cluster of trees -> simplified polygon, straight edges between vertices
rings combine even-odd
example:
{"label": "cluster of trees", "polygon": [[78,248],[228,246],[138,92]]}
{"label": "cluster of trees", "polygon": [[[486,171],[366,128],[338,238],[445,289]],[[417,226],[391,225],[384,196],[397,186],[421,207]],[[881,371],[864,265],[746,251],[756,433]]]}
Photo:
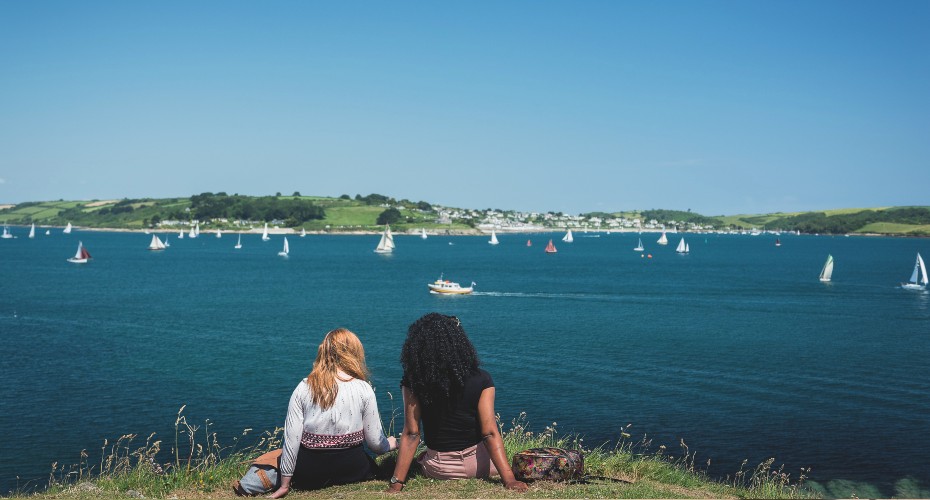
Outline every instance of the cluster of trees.
{"label": "cluster of trees", "polygon": [[810,233],[837,234],[846,234],[860,229],[868,224],[885,222],[892,223],[923,225],[930,225],[930,209],[914,207],[884,210],[865,210],[850,214],[842,214],[829,216],[822,212],[813,212],[777,219],[766,224],[767,227],[798,231]]}
{"label": "cluster of trees", "polygon": [[295,226],[310,220],[319,220],[325,217],[325,210],[311,201],[297,198],[291,198],[283,199],[275,196],[255,197],[236,195],[230,196],[223,192],[214,194],[208,192],[192,196],[190,209],[191,217],[202,220],[217,218],[263,221],[282,220],[288,225]]}
{"label": "cluster of trees", "polygon": [[[374,193],[362,197],[360,194],[356,194],[354,200],[368,205],[388,205],[401,206],[410,209],[417,209],[429,212],[434,210],[430,203],[423,201],[415,202],[405,199],[398,201],[391,197]],[[342,194],[339,199],[347,200],[352,199],[346,194]]]}
{"label": "cluster of trees", "polygon": [[722,221],[718,219],[691,212],[690,209],[686,211],[657,209],[646,210],[641,213],[643,220],[647,221],[654,219],[660,222],[674,221],[679,222],[693,223],[703,225],[712,225],[719,228],[722,224]]}

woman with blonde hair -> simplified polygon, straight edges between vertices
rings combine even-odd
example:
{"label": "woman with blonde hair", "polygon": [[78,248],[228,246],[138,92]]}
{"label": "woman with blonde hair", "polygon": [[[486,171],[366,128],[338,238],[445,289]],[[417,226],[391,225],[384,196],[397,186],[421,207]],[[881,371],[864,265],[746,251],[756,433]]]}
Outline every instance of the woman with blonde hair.
{"label": "woman with blonde hair", "polygon": [[376,465],[362,447],[363,442],[377,455],[396,449],[396,438],[384,436],[375,396],[370,384],[363,347],[357,336],[347,329],[339,328],[328,333],[320,345],[311,373],[297,385],[291,397],[285,422],[283,451],[280,463],[281,484],[271,498],[282,498],[293,488],[304,490],[362,481],[373,478]]}

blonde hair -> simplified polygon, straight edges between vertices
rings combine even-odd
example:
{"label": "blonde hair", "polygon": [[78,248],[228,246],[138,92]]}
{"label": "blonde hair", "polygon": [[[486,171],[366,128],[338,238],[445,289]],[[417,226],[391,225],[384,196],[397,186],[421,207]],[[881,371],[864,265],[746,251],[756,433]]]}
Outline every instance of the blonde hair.
{"label": "blonde hair", "polygon": [[327,333],[319,347],[312,371],[307,378],[312,400],[317,405],[324,410],[333,406],[338,392],[337,374],[339,370],[355,378],[367,381],[369,374],[365,360],[364,348],[356,335],[347,329],[343,328],[338,328]]}

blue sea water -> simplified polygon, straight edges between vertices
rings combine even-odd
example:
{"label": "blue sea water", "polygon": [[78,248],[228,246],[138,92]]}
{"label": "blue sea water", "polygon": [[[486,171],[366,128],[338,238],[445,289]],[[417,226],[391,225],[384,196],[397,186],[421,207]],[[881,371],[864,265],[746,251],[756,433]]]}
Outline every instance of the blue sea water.
{"label": "blue sea water", "polygon": [[[616,442],[627,423],[634,442],[645,436],[676,454],[682,438],[713,476],[733,475],[746,458],[750,467],[772,456],[793,475],[810,466],[810,478],[823,485],[867,483],[882,495],[894,495],[902,481],[928,491],[930,478],[926,454],[930,444],[930,293],[901,290],[897,284],[910,276],[916,252],[930,256],[930,240],[910,239],[781,235],[782,247],[774,247],[774,236],[687,235],[692,254],[675,255],[676,234],[666,248],[655,244],[656,235],[643,234],[650,260],[633,251],[637,234],[577,234],[573,244],[560,243],[559,235],[499,235],[500,246],[487,245],[487,237],[397,236],[393,255],[373,254],[378,236],[289,236],[291,257],[280,258],[281,236],[262,243],[257,235],[245,235],[241,251],[231,236],[178,240],[174,233],[165,252],[148,252],[149,235],[79,231],[27,239],[25,228],[12,228],[18,239],[0,241],[0,377],[0,491],[44,483],[52,462],[77,463],[82,448],[98,454],[104,438],[155,432],[167,443],[173,442],[173,423],[182,404],[190,423],[209,422],[226,445],[248,428],[267,430],[282,425],[289,394],[310,368],[318,343],[329,329],[346,326],[362,338],[385,422],[398,410],[399,354],[409,323],[433,310],[459,316],[497,386],[497,409],[505,423],[525,411],[535,431],[557,421],[560,433],[580,432],[587,446]],[[465,284],[476,281],[478,294],[456,297],[430,295],[425,286],[440,275]],[[834,281],[825,285],[816,279],[828,253],[836,258]],[[68,263],[80,239],[95,258],[86,266]],[[541,250],[551,237],[560,251],[549,256]]]}

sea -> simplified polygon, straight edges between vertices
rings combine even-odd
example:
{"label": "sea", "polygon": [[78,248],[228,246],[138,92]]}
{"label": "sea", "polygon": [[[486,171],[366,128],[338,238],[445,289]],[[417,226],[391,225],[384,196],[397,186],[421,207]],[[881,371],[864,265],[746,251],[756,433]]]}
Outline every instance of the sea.
{"label": "sea", "polygon": [[[244,234],[239,251],[233,234],[179,239],[177,233],[158,233],[172,245],[166,251],[147,251],[151,235],[78,230],[27,239],[27,228],[12,227],[15,239],[0,240],[0,493],[44,487],[53,464],[99,461],[103,445],[132,434],[140,447],[152,432],[170,448],[179,411],[203,433],[214,432],[222,446],[247,446],[260,432],[282,426],[290,393],[311,368],[318,344],[329,330],[346,326],[362,339],[385,427],[401,430],[400,350],[410,323],[432,311],[458,316],[497,386],[496,409],[506,430],[523,413],[533,432],[554,426],[560,436],[578,435],[586,448],[636,442],[642,452],[681,456],[685,443],[697,467],[724,480],[773,457],[773,466],[796,478],[801,474],[825,496],[930,496],[930,293],[899,288],[912,272],[917,252],[930,257],[929,239],[854,236],[670,234],[668,246],[657,245],[657,233],[575,233],[574,243],[561,242],[562,233],[498,235],[500,245],[489,245],[487,236],[396,235],[394,254],[374,254],[379,235],[290,235],[290,257],[281,257],[282,235],[263,243],[257,234]],[[440,277],[476,287],[472,296],[444,296],[429,294],[426,285]],[[94,259],[84,265],[67,263],[81,240]],[[817,280],[828,254],[836,260],[832,283]],[[691,254],[676,255],[675,245],[685,237]],[[559,252],[542,252],[550,238]],[[641,237],[646,251],[632,250]]]}

